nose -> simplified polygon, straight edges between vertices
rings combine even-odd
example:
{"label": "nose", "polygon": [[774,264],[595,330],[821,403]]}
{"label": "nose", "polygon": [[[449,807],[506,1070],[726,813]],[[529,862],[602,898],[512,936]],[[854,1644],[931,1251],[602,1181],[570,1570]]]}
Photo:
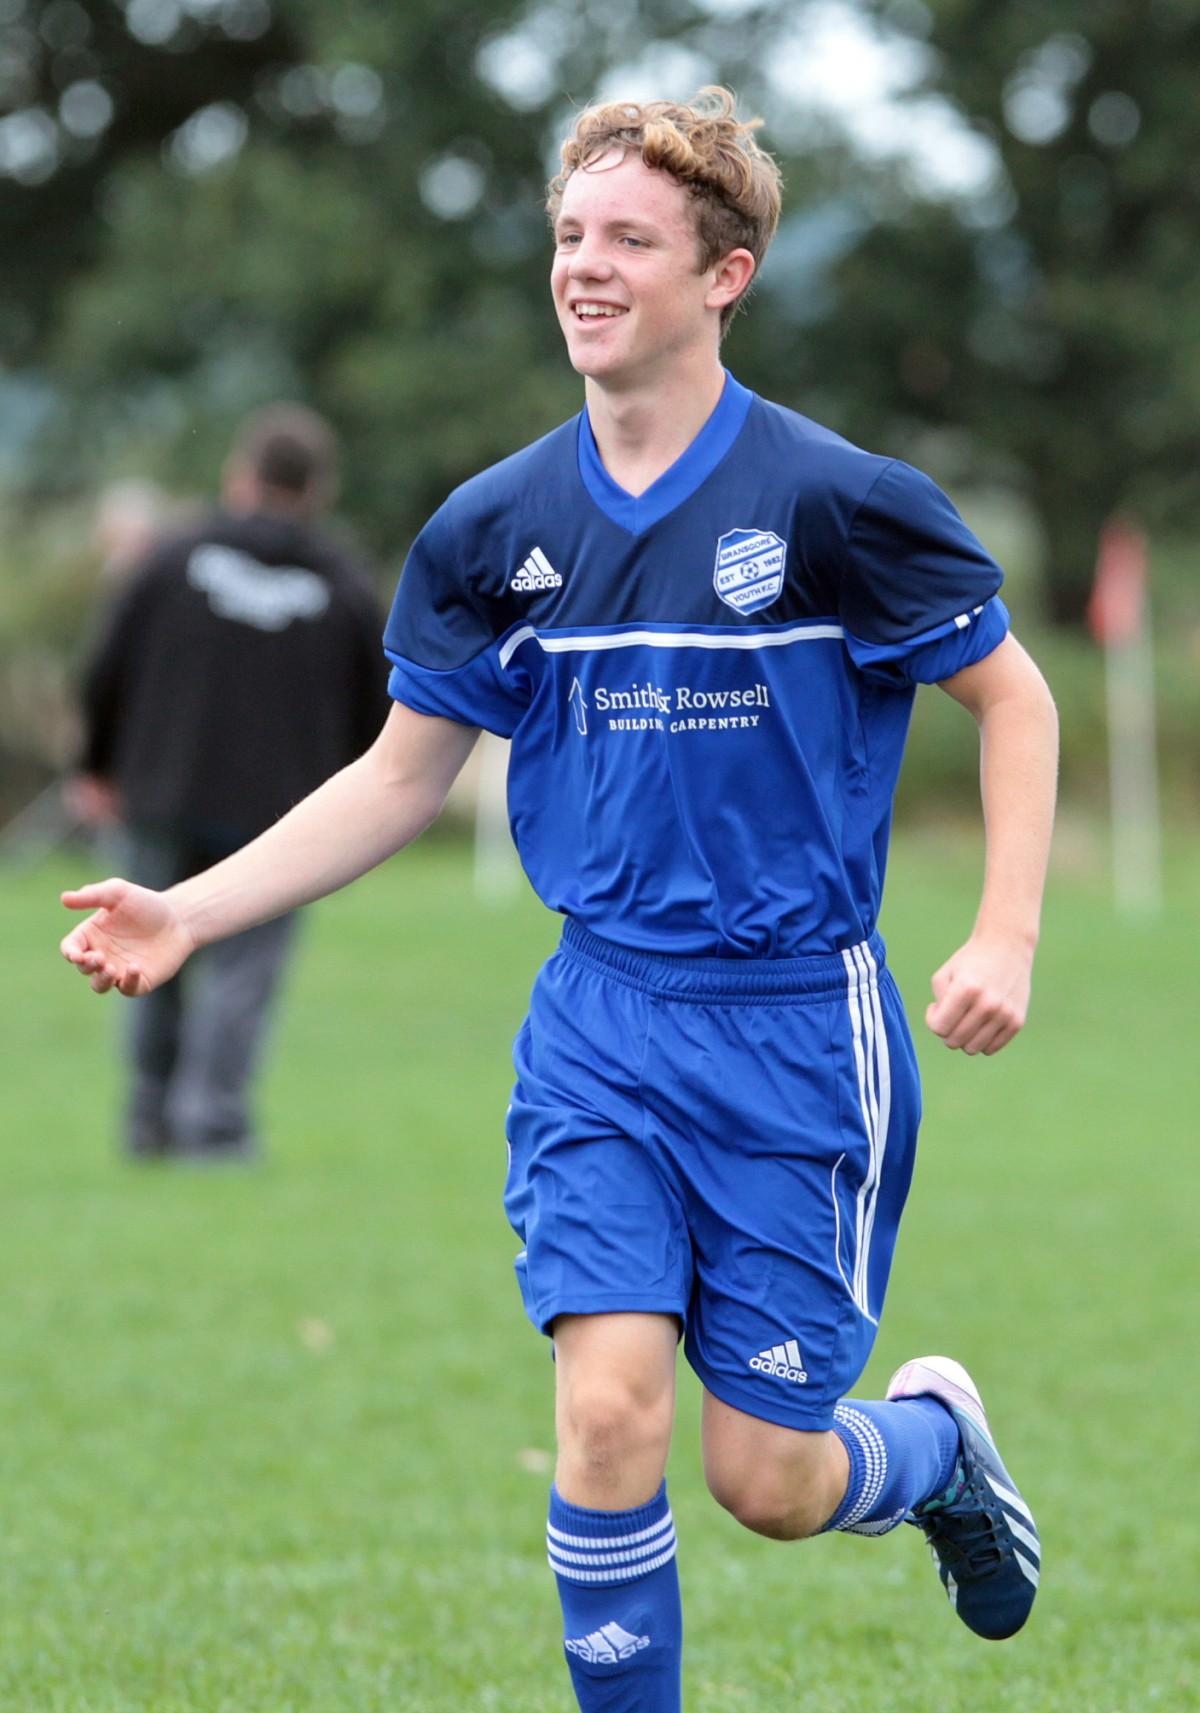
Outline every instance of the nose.
{"label": "nose", "polygon": [[611,276],[612,268],[600,243],[585,236],[570,250],[568,260],[568,277],[577,281],[605,279]]}

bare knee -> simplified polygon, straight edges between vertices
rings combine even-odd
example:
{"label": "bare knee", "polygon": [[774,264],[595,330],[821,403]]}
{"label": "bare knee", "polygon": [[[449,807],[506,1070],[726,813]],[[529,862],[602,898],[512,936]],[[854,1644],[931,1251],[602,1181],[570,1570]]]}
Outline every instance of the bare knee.
{"label": "bare knee", "polygon": [[673,1423],[677,1324],[671,1316],[624,1312],[612,1315],[563,1317],[554,1328],[557,1369],[556,1425],[559,1448],[557,1479],[560,1492],[572,1503],[603,1509],[625,1509],[647,1502],[662,1481]]}
{"label": "bare knee", "polygon": [[826,1431],[798,1431],[748,1416],[706,1393],[704,1407],[704,1455],[706,1480],[715,1499],[747,1529],[770,1538],[785,1540],[803,1538],[822,1531],[844,1496],[848,1475],[848,1457],[836,1434]]}
{"label": "bare knee", "polygon": [[745,1528],[772,1539],[789,1540],[804,1538],[819,1532],[836,1506],[829,1504],[823,1484],[807,1483],[798,1471],[769,1466],[707,1471],[709,1488],[716,1500]]}
{"label": "bare knee", "polygon": [[592,1495],[612,1491],[623,1484],[629,1471],[664,1463],[669,1445],[673,1412],[673,1395],[662,1388],[606,1374],[580,1377],[560,1392],[558,1408],[558,1436],[561,1467],[570,1471],[575,1486],[582,1484]]}

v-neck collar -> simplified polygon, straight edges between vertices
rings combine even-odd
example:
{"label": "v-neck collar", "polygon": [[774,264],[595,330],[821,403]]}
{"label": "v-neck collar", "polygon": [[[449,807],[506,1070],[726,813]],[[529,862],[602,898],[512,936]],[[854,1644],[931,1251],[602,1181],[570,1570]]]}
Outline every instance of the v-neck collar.
{"label": "v-neck collar", "polygon": [[696,492],[730,450],[743,425],[755,395],[727,372],[720,398],[706,422],[678,459],[640,495],[631,495],[614,480],[603,464],[585,406],[579,418],[578,461],[580,476],[592,500],[616,524],[635,536],[661,520]]}

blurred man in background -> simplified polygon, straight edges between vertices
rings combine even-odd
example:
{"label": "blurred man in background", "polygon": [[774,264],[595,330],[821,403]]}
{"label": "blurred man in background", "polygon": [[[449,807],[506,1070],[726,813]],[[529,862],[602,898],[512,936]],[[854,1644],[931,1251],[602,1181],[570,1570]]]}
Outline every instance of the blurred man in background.
{"label": "blurred man in background", "polygon": [[[369,580],[316,525],[335,494],[336,443],[328,426],[310,410],[275,404],[248,420],[238,433],[224,473],[221,506],[189,529],[162,536],[124,584],[109,613],[83,684],[85,740],[73,797],[95,820],[119,820],[127,871],[151,887],[174,885],[241,846],[366,748],[378,732],[388,706],[380,652],[381,613]],[[126,1147],[137,1157],[237,1158],[256,1148],[248,1091],[295,931],[292,913],[207,949],[190,968],[133,1009],[129,1039],[132,1078],[125,1124]]]}

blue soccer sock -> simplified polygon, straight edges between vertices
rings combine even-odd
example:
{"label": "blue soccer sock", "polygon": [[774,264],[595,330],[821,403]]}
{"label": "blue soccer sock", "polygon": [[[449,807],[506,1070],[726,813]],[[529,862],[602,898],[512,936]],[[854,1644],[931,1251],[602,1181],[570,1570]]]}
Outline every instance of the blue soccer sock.
{"label": "blue soccer sock", "polygon": [[581,1713],[681,1713],[680,1677],[682,1626],[674,1526],[664,1483],[648,1504],[623,1512],[596,1511],[566,1503],[555,1486],[551,1491],[547,1537],[549,1561],[555,1573],[564,1617],[566,1658]]}
{"label": "blue soccer sock", "polygon": [[833,1430],[845,1445],[851,1465],[846,1495],[823,1531],[833,1530],[870,1535],[888,1533],[918,1506],[943,1492],[954,1478],[960,1449],[959,1430],[949,1410],[931,1396],[885,1402],[846,1400],[836,1406]]}

